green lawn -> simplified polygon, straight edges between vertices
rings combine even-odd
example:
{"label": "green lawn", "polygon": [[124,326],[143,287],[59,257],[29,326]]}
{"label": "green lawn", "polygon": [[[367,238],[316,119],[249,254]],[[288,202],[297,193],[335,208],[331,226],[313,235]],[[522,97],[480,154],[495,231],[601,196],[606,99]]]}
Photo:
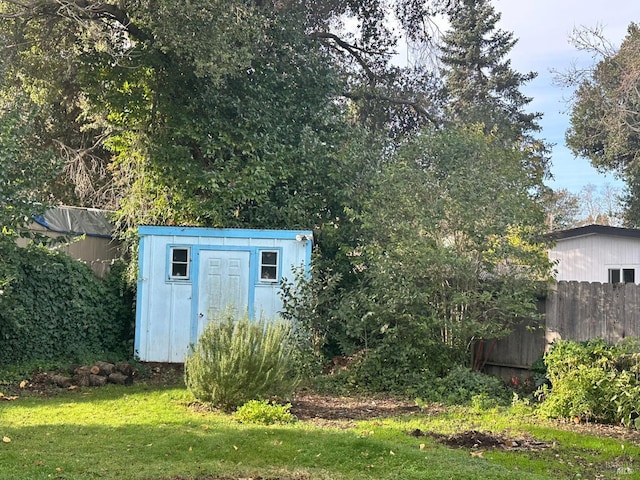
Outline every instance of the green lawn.
{"label": "green lawn", "polygon": [[[190,397],[183,388],[161,388],[138,384],[131,387],[114,386],[66,392],[51,398],[22,397],[12,401],[0,401],[0,478],[7,480],[42,479],[189,479],[227,477],[298,480],[313,479],[479,479],[640,478],[639,447],[617,439],[591,437],[553,428],[552,424],[506,411],[477,412],[469,409],[452,409],[439,414],[422,414],[363,422],[349,428],[318,427],[305,422],[276,426],[243,425],[220,413],[198,411],[189,405]],[[499,432],[516,437],[527,432],[553,446],[539,451],[485,450],[481,455],[468,449],[447,448],[428,436],[413,437],[406,433],[416,429],[426,432],[452,433],[470,430]]]}

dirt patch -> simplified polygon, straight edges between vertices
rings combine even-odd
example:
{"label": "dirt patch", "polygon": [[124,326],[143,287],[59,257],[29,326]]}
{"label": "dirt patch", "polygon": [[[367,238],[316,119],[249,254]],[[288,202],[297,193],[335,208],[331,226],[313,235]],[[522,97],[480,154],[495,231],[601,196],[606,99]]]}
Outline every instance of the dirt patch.
{"label": "dirt patch", "polygon": [[473,450],[486,450],[493,449],[516,450],[539,451],[553,446],[553,444],[536,440],[531,437],[518,437],[514,438],[499,434],[472,430],[450,435],[439,434],[432,432],[424,432],[419,429],[407,433],[411,436],[418,437],[424,436],[435,439],[437,442],[450,447],[459,448],[465,448]]}
{"label": "dirt patch", "polygon": [[596,436],[602,438],[609,438],[627,441],[636,445],[640,446],[640,430],[633,430],[620,425],[616,425],[602,424],[590,422],[577,422],[570,421],[558,420],[554,422],[554,427],[564,430],[576,432],[582,434]]}
{"label": "dirt patch", "polygon": [[300,420],[310,422],[320,426],[325,425],[338,425],[348,429],[357,421],[383,417],[398,416],[424,412],[412,402],[390,398],[357,398],[332,396],[312,394],[304,394],[296,397],[292,404],[291,412]]}

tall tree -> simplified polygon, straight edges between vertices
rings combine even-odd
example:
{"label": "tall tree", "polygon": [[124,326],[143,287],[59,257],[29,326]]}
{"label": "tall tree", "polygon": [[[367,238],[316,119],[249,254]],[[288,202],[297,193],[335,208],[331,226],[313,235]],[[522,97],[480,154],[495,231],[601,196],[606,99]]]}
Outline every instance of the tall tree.
{"label": "tall tree", "polygon": [[549,189],[542,195],[542,200],[546,213],[546,223],[549,231],[560,230],[594,224],[614,226],[623,226],[623,215],[621,199],[621,194],[610,185],[605,185],[599,188],[592,184],[588,184],[577,193],[572,193],[566,189],[554,190]]}
{"label": "tall tree", "polygon": [[449,14],[450,28],[443,36],[441,48],[442,73],[445,85],[444,92],[448,107],[447,113],[453,121],[460,123],[483,123],[487,132],[495,128],[500,136],[505,136],[513,141],[540,129],[537,120],[541,117],[541,113],[529,113],[524,110],[532,100],[520,91],[521,87],[536,77],[534,71],[524,74],[513,71],[508,56],[517,41],[511,32],[498,29],[500,17],[491,4],[490,0],[462,0],[456,8],[451,9]]}
{"label": "tall tree", "polygon": [[[433,99],[427,84],[407,79],[406,73],[390,65],[398,36],[386,26],[386,2],[287,2],[210,0],[195,3],[182,0],[162,0],[158,2],[108,2],[68,0],[4,0],[0,2],[0,36],[3,41],[3,90],[8,98],[23,90],[47,108],[50,140],[67,159],[55,191],[57,198],[79,204],[119,209],[123,226],[145,223],[170,222],[215,225],[245,222],[255,225],[294,226],[320,208],[322,217],[335,215],[336,205],[328,207],[327,186],[350,177],[344,172],[352,160],[339,156],[353,151],[345,144],[355,120],[368,127],[405,132],[427,123]],[[408,35],[420,35],[420,19],[448,7],[448,1],[397,0],[392,8]],[[359,27],[352,37],[336,26],[345,17],[357,18]]]}
{"label": "tall tree", "polygon": [[575,227],[577,226],[580,209],[580,204],[578,196],[566,189],[555,190],[549,189],[542,194],[542,203],[545,209],[547,230],[550,232]]}
{"label": "tall tree", "polygon": [[640,27],[632,23],[628,29],[627,35],[617,51],[607,48],[600,48],[603,39],[597,30],[590,35],[583,34],[577,37],[576,45],[595,54],[599,60],[596,64],[581,75],[569,75],[564,78],[570,85],[577,86],[571,109],[571,126],[566,135],[567,144],[575,154],[589,159],[594,167],[600,170],[613,172],[621,176],[626,182],[628,190],[624,200],[626,206],[625,223],[630,226],[640,227]]}
{"label": "tall tree", "polygon": [[353,294],[343,298],[341,306],[346,334],[354,343],[353,349],[366,348],[374,352],[364,363],[372,368],[394,369],[400,377],[408,370],[441,372],[454,363],[468,363],[470,345],[477,339],[497,338],[506,334],[517,319],[534,313],[537,288],[548,278],[549,266],[543,239],[544,215],[535,193],[535,184],[519,167],[523,154],[519,149],[504,146],[501,140],[477,127],[469,128],[426,129],[405,144],[382,170],[362,213],[364,232],[361,248],[352,254],[354,269],[358,271],[361,284]]}

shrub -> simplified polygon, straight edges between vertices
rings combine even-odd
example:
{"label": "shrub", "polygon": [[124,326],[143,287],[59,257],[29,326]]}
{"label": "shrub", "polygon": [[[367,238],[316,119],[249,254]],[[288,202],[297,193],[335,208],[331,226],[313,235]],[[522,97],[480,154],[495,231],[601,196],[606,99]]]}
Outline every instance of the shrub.
{"label": "shrub", "polygon": [[440,402],[451,405],[467,405],[480,402],[486,405],[496,406],[501,405],[507,405],[510,399],[508,390],[500,378],[477,372],[461,366],[456,366],[450,370],[446,376],[435,379],[431,388],[423,393],[423,399],[432,402]]}
{"label": "shrub", "polygon": [[578,365],[575,369],[564,374],[553,382],[551,389],[543,387],[541,391],[546,393],[544,402],[539,406],[539,412],[545,416],[555,418],[579,418],[585,420],[596,420],[602,422],[613,422],[615,418],[615,410],[613,406],[608,400],[613,397],[612,383],[614,379],[614,374],[598,366],[592,367],[584,365]]}
{"label": "shrub", "polygon": [[290,340],[290,330],[289,325],[281,321],[250,320],[247,315],[237,320],[232,311],[226,311],[218,318],[213,318],[205,328],[195,347],[185,360],[185,383],[196,399],[227,411],[231,411],[235,408],[251,400],[270,398],[287,398],[292,395],[299,381],[298,375],[294,372],[292,347]]}
{"label": "shrub", "polygon": [[282,405],[266,400],[251,400],[239,407],[233,415],[235,419],[243,423],[251,423],[269,425],[277,423],[293,423],[298,419],[290,412],[291,404]]}
{"label": "shrub", "polygon": [[629,427],[637,427],[640,405],[640,349],[637,340],[627,340],[616,345],[608,344],[599,338],[585,342],[565,341],[556,342],[545,356],[548,378],[552,387],[545,385],[538,392],[539,397],[543,400],[538,410],[540,414],[553,418],[572,418],[609,423],[621,423]]}
{"label": "shrub", "polygon": [[120,277],[122,269],[114,266],[113,272],[103,281],[96,277],[89,267],[65,254],[34,245],[22,249],[9,242],[1,242],[0,247],[0,258],[9,273],[0,292],[0,364],[10,365],[25,364],[48,364],[62,361],[75,363],[100,359],[121,359],[131,353],[133,312],[131,292],[126,289]]}

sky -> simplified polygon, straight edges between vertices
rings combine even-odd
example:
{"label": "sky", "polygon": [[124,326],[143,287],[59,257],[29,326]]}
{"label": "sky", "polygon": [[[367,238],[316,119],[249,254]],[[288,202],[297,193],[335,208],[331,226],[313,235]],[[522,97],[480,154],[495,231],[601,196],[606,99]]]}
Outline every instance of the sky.
{"label": "sky", "polygon": [[535,71],[539,76],[520,90],[533,99],[528,110],[543,113],[539,138],[553,144],[551,172],[554,178],[546,183],[553,189],[565,188],[576,194],[587,184],[595,185],[599,189],[606,185],[622,189],[625,185],[613,176],[600,174],[592,168],[588,160],[575,157],[565,144],[564,137],[569,125],[569,115],[567,101],[573,90],[557,85],[553,71],[567,71],[573,64],[586,66],[594,63],[589,55],[578,51],[569,42],[569,36],[575,28],[601,26],[604,36],[617,48],[625,36],[630,22],[640,22],[640,0],[493,0],[494,9],[501,14],[500,29],[512,32],[518,41],[510,56],[513,68],[520,73]]}

